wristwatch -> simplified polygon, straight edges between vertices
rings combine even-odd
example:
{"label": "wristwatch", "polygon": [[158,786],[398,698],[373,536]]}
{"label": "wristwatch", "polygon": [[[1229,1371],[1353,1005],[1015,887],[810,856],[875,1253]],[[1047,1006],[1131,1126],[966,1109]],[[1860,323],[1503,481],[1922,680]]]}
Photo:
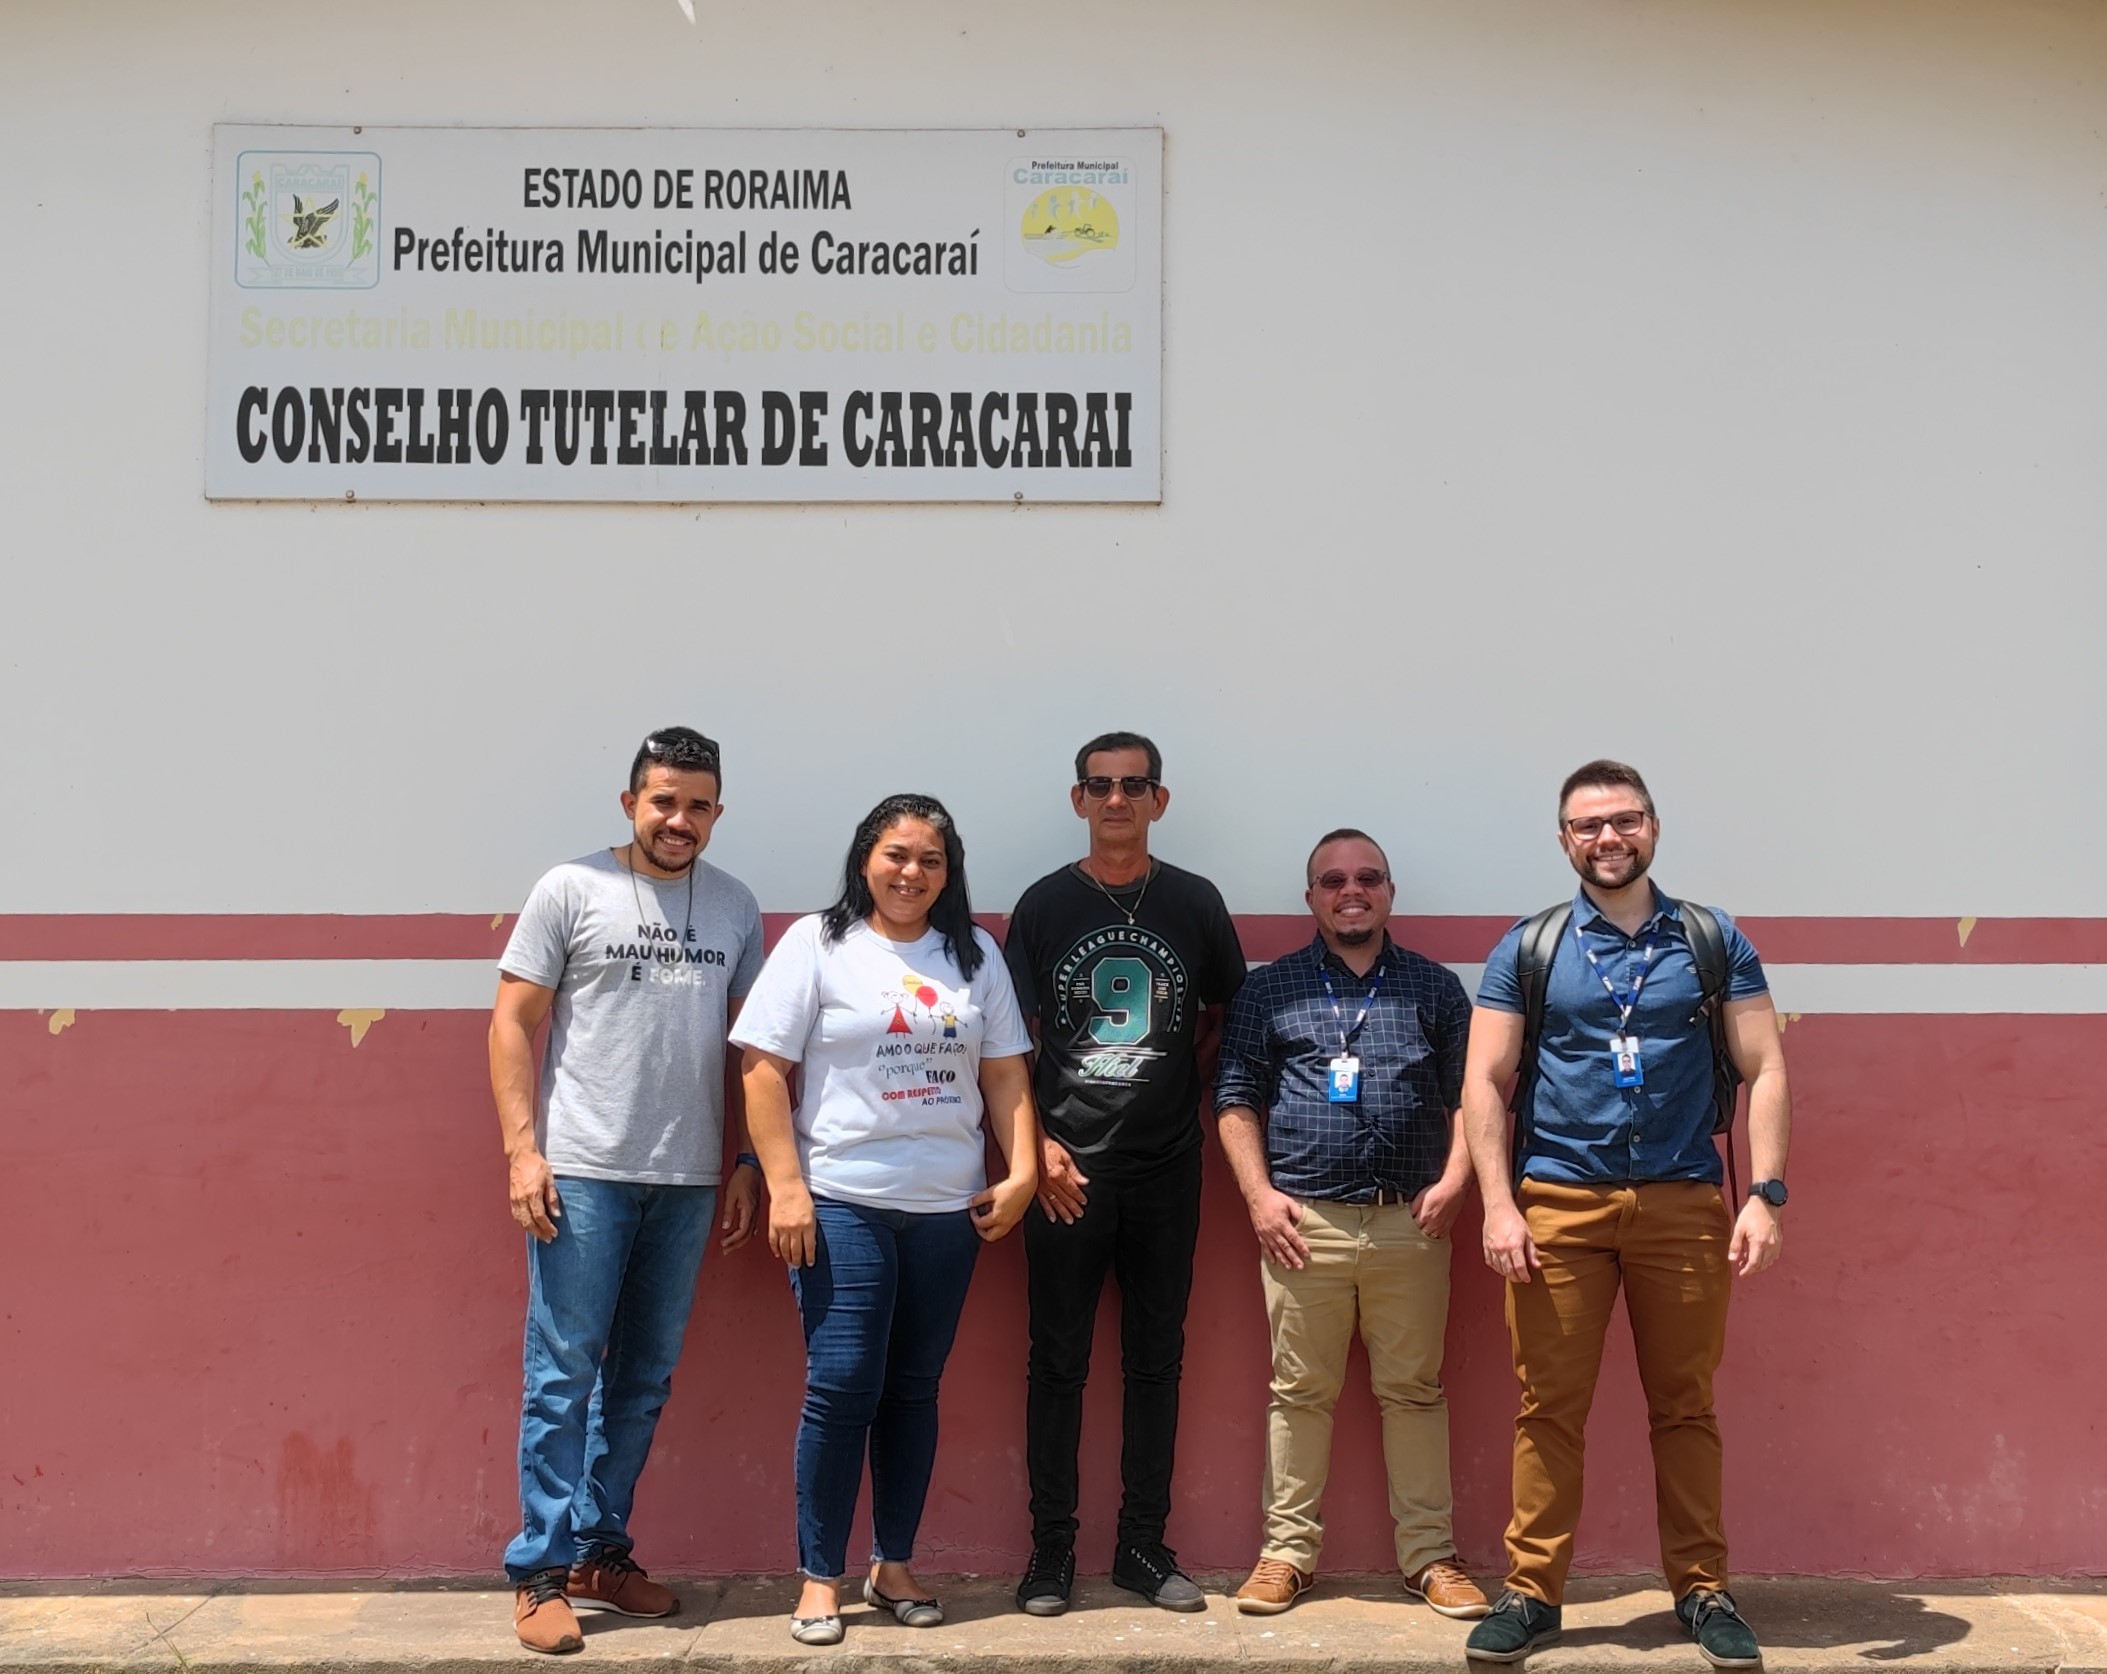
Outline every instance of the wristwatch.
{"label": "wristwatch", "polygon": [[1751,1185],[1749,1195],[1763,1200],[1775,1210],[1785,1207],[1788,1197],[1787,1187],[1782,1180],[1773,1179],[1755,1182]]}

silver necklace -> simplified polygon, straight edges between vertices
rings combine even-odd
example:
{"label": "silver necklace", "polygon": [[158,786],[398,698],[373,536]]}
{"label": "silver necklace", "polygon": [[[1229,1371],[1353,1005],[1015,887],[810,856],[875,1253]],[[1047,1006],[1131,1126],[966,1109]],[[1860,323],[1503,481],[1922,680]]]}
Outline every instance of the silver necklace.
{"label": "silver necklace", "polygon": [[[628,869],[631,877],[633,898],[636,905],[640,931],[645,921],[639,887],[637,883],[636,860],[637,845],[632,841],[629,847]],[[686,921],[681,945],[683,949],[692,935],[692,917],[694,901],[694,868],[695,862],[691,860],[688,872],[688,883]]]}
{"label": "silver necklace", "polygon": [[1130,926],[1135,924],[1149,885],[1154,876],[1154,864],[1152,860],[1143,876],[1140,890],[1131,909],[1119,900],[1108,886],[1087,869],[1087,865],[1078,868],[1083,874],[1115,908],[1121,912]]}

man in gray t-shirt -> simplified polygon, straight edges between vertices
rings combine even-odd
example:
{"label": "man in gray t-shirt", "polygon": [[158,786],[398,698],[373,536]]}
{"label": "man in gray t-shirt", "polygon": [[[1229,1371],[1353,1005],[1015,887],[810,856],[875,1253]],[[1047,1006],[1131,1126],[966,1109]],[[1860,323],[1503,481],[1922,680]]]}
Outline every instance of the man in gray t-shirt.
{"label": "man in gray t-shirt", "polygon": [[[721,1186],[726,1250],[746,1242],[755,1224],[761,1176],[745,1145],[742,1107],[731,1110],[733,1170],[726,1176],[725,1035],[763,964],[758,902],[746,886],[699,858],[721,811],[718,746],[690,728],[666,728],[644,740],[621,803],[634,828],[630,843],[557,866],[536,884],[505,950],[490,1034],[491,1079],[509,1161],[512,1216],[531,1235],[520,1451],[522,1530],[506,1550],[520,1643],[541,1652],[582,1649],[574,1605],[649,1617],[673,1613],[678,1599],[632,1560],[628,1516],[680,1349]],[[546,1018],[551,1028],[536,1099],[533,1036]]]}

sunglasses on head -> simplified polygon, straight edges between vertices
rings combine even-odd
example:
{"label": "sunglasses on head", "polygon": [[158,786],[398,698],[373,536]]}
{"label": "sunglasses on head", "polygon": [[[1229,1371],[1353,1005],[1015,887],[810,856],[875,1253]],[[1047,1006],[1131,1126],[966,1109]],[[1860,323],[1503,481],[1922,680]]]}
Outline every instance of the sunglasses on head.
{"label": "sunglasses on head", "polygon": [[677,739],[666,739],[654,734],[644,739],[641,748],[643,753],[654,759],[662,759],[689,748],[715,762],[719,756],[719,747],[715,740],[699,736],[695,740]]}

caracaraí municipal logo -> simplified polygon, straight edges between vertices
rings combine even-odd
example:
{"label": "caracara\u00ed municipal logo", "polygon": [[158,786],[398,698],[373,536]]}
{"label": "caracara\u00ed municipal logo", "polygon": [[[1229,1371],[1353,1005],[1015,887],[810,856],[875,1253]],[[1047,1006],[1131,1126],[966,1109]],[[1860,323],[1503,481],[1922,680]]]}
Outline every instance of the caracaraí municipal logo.
{"label": "caracara\u00ed municipal logo", "polygon": [[1014,234],[1008,245],[1005,274],[1008,289],[1021,292],[1120,292],[1132,286],[1135,274],[1133,238],[1138,225],[1134,158],[1123,154],[1073,153],[1063,148],[1057,152],[1012,157],[1006,168],[1006,193]]}
{"label": "caracara\u00ed municipal logo", "polygon": [[1052,187],[1033,198],[1025,211],[1019,233],[1028,252],[1058,267],[1093,254],[1110,251],[1118,247],[1120,234],[1119,219],[1112,201],[1089,185]]}
{"label": "caracara\u00ed municipal logo", "polygon": [[246,288],[332,289],[373,287],[380,273],[380,159],[376,153],[242,153],[238,159],[236,189],[237,283]]}

